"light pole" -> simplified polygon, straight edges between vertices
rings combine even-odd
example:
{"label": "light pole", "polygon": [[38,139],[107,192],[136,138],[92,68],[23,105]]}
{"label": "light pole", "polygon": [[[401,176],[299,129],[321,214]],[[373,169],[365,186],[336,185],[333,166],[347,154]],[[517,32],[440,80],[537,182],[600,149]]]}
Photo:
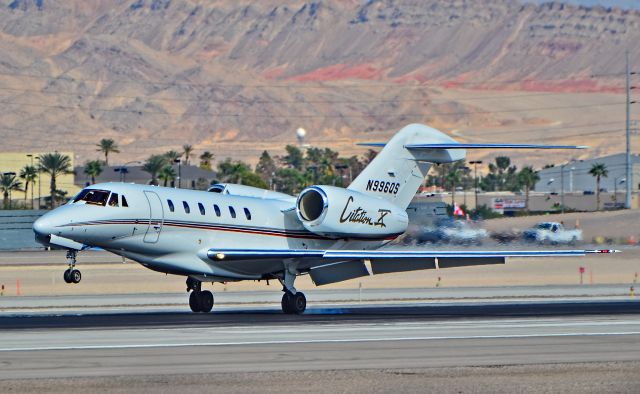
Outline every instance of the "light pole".
{"label": "light pole", "polygon": [[563,213],[565,212],[565,208],[564,189],[564,169],[566,165],[566,163],[561,165],[561,213]]}
{"label": "light pole", "polygon": [[573,193],[573,172],[576,168],[572,166],[571,168],[570,166],[569,183],[569,188],[570,193]]}
{"label": "light pole", "polygon": [[476,212],[478,208],[478,186],[477,169],[477,165],[484,163],[480,160],[475,160],[473,161],[469,161],[469,164],[472,164],[474,167],[474,187],[475,207]]}
{"label": "light pole", "polygon": [[[12,197],[12,191],[10,187],[9,189],[9,209],[11,209]],[[2,173],[2,175],[11,175],[15,176],[17,174],[14,172],[4,172],[6,173]]]}
{"label": "light pole", "polygon": [[[41,208],[41,172],[42,171],[38,170],[38,210],[42,209]],[[40,160],[40,156],[36,156],[36,159]]]}
{"label": "light pole", "polygon": [[[34,207],[34,185],[32,185],[31,190],[31,208],[33,211]],[[30,158],[31,166],[33,169],[34,167],[34,155],[32,154],[27,154],[26,156]]]}
{"label": "light pole", "polygon": [[178,157],[178,159],[174,159],[174,163],[177,163],[178,167],[177,185],[178,188],[181,188],[181,161]]}
{"label": "light pole", "polygon": [[615,178],[614,179],[614,209],[616,209],[618,204],[617,199],[618,201],[617,194],[617,186],[618,184],[622,184],[626,182],[626,177],[617,177]]}

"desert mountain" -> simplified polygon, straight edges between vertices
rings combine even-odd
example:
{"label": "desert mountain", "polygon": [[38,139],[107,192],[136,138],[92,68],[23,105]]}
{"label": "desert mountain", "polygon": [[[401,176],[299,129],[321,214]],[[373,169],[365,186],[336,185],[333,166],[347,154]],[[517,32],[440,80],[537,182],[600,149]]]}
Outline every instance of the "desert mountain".
{"label": "desert mountain", "polygon": [[[640,63],[640,11],[614,8],[569,6],[561,3],[523,4],[508,0],[458,0],[452,1],[402,0],[282,1],[134,0],[0,0],[0,134],[4,151],[75,150],[80,162],[97,157],[94,144],[101,138],[114,138],[123,152],[115,158],[121,161],[139,159],[189,143],[199,151],[211,150],[219,157],[233,156],[253,161],[264,148],[280,152],[285,143],[293,143],[296,127],[308,129],[310,143],[335,147],[346,153],[360,153],[351,147],[354,140],[383,140],[408,122],[424,122],[471,141],[525,140],[592,143],[596,154],[620,150],[618,142],[606,133],[621,132],[624,124],[623,90],[624,52],[628,47],[633,65]],[[545,158],[533,156],[535,163]]]}

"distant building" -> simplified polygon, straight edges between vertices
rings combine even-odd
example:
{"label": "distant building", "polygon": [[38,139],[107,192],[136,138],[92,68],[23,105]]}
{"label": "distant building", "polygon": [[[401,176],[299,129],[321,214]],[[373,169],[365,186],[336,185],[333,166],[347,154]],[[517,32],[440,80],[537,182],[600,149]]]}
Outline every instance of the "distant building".
{"label": "distant building", "polygon": [[[595,192],[596,182],[594,177],[589,172],[594,164],[599,163],[603,163],[606,167],[609,175],[605,178],[601,178],[600,188],[610,192],[618,191],[619,194],[626,189],[626,154],[622,153],[613,155],[585,160],[574,161],[564,164],[564,166],[556,165],[554,167],[543,169],[539,171],[540,180],[535,186],[535,192],[557,193],[588,192]],[[632,154],[631,157],[633,180],[632,178],[632,187],[633,191],[638,191],[640,180],[640,155]]]}
{"label": "distant building", "polygon": [[[26,166],[32,164],[37,167],[38,163],[38,157],[43,154],[52,152],[2,152],[0,155],[0,173],[14,173],[19,175],[21,170]],[[34,200],[37,200],[40,193],[42,204],[44,204],[44,198],[49,196],[50,186],[50,176],[44,173],[40,173],[35,185],[29,185],[29,189],[27,200],[31,199],[31,189],[33,188]],[[67,192],[68,197],[74,196],[80,189],[74,182],[74,174],[65,174],[57,176],[56,183],[57,189]],[[12,200],[21,199],[25,197],[23,192],[14,192],[12,195]],[[61,154],[66,155],[70,158],[72,168],[75,156],[73,152],[58,152]]]}
{"label": "distant building", "polygon": [[[128,183],[145,184],[149,184],[151,180],[151,175],[147,172],[143,171],[141,166],[127,166],[124,174],[121,172],[122,166],[111,166],[107,167],[103,167],[103,171],[96,179],[96,183],[109,182],[119,182],[123,180]],[[197,189],[206,189],[212,182],[217,180],[215,172],[203,169],[196,166],[190,166],[183,165],[180,169],[181,179],[180,183],[182,188]],[[85,174],[83,165],[75,167],[76,177],[76,185],[82,188],[91,184],[91,177]],[[175,182],[170,182],[167,186],[174,187],[177,182],[177,178]],[[178,168],[174,165],[176,176],[178,175]],[[163,182],[158,180],[159,184],[162,186]]]}

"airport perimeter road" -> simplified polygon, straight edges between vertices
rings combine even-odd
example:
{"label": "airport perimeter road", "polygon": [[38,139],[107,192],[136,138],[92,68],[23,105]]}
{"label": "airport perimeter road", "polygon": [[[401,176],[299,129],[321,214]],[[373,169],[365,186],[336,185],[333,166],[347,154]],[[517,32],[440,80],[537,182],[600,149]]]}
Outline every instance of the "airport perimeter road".
{"label": "airport perimeter road", "polygon": [[[509,304],[483,317],[459,311],[458,306],[444,306],[436,316],[431,309],[419,306],[344,308],[339,311],[319,310],[308,316],[287,316],[268,310],[248,310],[242,313],[203,314],[171,313],[120,313],[77,316],[3,316],[0,322],[0,378],[6,387],[25,392],[55,388],[60,391],[84,384],[93,389],[139,389],[170,392],[185,385],[203,388],[212,383],[224,391],[260,389],[262,384],[271,386],[266,392],[295,392],[302,387],[310,391],[345,390],[387,391],[398,385],[396,391],[422,391],[428,387],[445,390],[476,391],[480,388],[498,392],[510,392],[515,387],[532,390],[556,382],[548,391],[602,392],[606,388],[621,392],[633,392],[640,387],[640,314],[635,302],[566,303],[567,315],[544,316],[526,304]],[[477,313],[491,311],[496,305],[477,304]],[[584,314],[576,315],[569,312],[581,303]],[[478,375],[477,381],[468,379]]]}

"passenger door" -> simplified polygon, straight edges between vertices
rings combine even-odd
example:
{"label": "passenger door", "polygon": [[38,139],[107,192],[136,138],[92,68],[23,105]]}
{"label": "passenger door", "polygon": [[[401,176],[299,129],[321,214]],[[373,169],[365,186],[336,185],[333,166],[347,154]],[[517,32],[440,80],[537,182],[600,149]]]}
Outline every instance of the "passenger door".
{"label": "passenger door", "polygon": [[158,195],[154,192],[149,191],[145,191],[145,196],[148,202],[150,211],[149,225],[145,234],[144,238],[144,242],[149,243],[155,243],[158,241],[161,231],[163,223],[163,209],[161,201]]}

